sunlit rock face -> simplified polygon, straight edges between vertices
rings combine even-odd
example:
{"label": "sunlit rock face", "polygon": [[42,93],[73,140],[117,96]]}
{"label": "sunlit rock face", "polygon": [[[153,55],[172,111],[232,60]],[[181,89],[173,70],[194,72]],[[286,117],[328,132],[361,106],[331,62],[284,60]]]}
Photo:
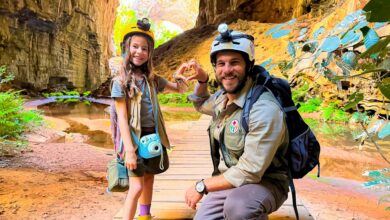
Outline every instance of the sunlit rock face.
{"label": "sunlit rock face", "polygon": [[9,71],[15,75],[16,82],[23,88],[42,90],[48,89],[59,90],[75,88],[81,90],[93,90],[108,78],[109,74],[107,61],[111,54],[112,30],[115,18],[115,11],[118,5],[118,0],[95,0],[91,1],[83,0],[54,0],[50,1],[42,0],[0,0],[0,65],[6,64]]}
{"label": "sunlit rock face", "polygon": [[196,26],[201,26],[207,24],[216,24],[222,22],[229,23],[238,19],[249,20],[267,23],[277,23],[286,21],[294,17],[298,17],[304,14],[311,13],[309,12],[321,13],[323,6],[330,5],[338,2],[341,0],[200,0],[199,7],[199,15],[197,19]]}
{"label": "sunlit rock face", "polygon": [[146,16],[150,18],[155,21],[168,21],[177,25],[183,30],[187,30],[193,28],[198,14],[199,4],[199,0],[188,0],[184,1],[174,0],[161,0],[157,1],[153,0],[144,0],[140,1],[134,1],[130,2],[132,8],[136,11],[138,16],[141,17]]}

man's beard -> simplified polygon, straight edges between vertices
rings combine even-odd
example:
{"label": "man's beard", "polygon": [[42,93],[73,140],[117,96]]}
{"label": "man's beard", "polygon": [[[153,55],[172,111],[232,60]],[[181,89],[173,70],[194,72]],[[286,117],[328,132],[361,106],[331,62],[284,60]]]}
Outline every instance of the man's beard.
{"label": "man's beard", "polygon": [[239,79],[238,85],[231,91],[225,90],[227,89],[223,86],[222,81],[219,80],[217,76],[216,79],[216,80],[219,86],[227,93],[232,94],[236,94],[240,92],[245,85],[246,79],[247,81],[247,76],[248,76],[247,72],[246,72],[243,78]]}

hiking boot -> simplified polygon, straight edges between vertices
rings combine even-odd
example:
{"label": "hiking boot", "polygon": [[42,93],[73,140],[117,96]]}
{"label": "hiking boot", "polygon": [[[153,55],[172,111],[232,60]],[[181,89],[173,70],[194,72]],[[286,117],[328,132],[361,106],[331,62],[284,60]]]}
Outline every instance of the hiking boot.
{"label": "hiking boot", "polygon": [[138,216],[138,220],[152,220],[153,219],[151,215],[148,215],[144,216]]}

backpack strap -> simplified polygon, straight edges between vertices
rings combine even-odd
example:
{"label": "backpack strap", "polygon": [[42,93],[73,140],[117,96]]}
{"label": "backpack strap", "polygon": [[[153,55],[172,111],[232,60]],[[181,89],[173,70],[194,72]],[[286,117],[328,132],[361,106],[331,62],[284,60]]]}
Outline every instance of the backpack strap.
{"label": "backpack strap", "polygon": [[283,110],[285,113],[292,111],[296,111],[297,109],[297,107],[295,106],[290,106],[288,107],[284,107]]}
{"label": "backpack strap", "polygon": [[251,109],[253,105],[258,99],[263,92],[264,92],[265,88],[263,85],[254,85],[249,92],[247,96],[247,98],[244,104],[243,111],[241,117],[241,124],[245,131],[245,133],[248,133],[249,129],[249,125],[248,127],[249,121],[249,114]]}
{"label": "backpack strap", "polygon": [[297,206],[296,201],[296,193],[295,186],[294,184],[292,175],[290,169],[288,169],[288,174],[290,181],[289,186],[291,191],[292,197],[293,206],[296,218],[296,220],[299,220],[299,215]]}
{"label": "backpack strap", "polygon": [[[259,66],[255,66],[254,71],[258,72],[256,76],[255,81],[252,87],[248,93],[247,98],[244,104],[243,110],[241,118],[241,124],[247,134],[249,130],[249,114],[251,109],[253,105],[264,91],[266,89],[266,85],[270,82],[271,78],[269,74],[263,67]],[[263,82],[260,81],[265,81]]]}

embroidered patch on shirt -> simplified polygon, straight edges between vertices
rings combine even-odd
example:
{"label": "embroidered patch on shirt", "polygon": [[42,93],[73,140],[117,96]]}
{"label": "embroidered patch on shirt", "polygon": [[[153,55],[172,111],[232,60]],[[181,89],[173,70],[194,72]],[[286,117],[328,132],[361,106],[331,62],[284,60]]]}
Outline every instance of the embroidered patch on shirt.
{"label": "embroidered patch on shirt", "polygon": [[238,131],[239,125],[238,120],[234,120],[230,123],[229,128],[230,132],[232,133],[236,133]]}

